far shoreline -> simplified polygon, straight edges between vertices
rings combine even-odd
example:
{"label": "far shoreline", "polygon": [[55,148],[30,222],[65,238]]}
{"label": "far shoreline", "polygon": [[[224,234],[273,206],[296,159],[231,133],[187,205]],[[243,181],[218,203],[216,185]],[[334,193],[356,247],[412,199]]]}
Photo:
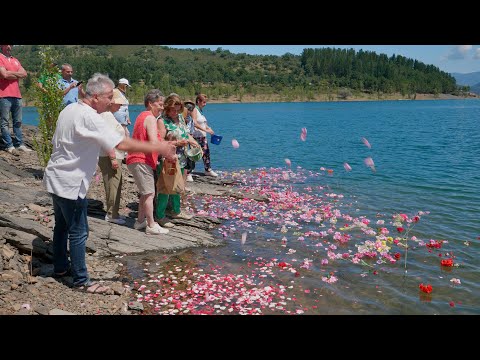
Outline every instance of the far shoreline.
{"label": "far shoreline", "polygon": [[[208,98],[208,91],[204,92],[208,99],[208,103],[215,104],[237,104],[260,103],[293,103],[308,102],[317,103],[340,102],[357,102],[380,101],[395,101],[440,100],[453,100],[480,99],[480,96],[472,93],[470,95],[462,96],[447,94],[423,94],[419,93],[415,94],[413,98],[396,93],[392,94],[382,94],[378,95],[365,93],[359,96],[354,95],[343,98],[336,96],[324,94],[320,94],[316,95],[312,98],[297,98],[291,99],[281,95],[275,94],[268,94],[254,95],[246,94],[240,97],[231,95],[233,96],[219,98],[215,97]],[[36,107],[32,105],[33,101],[24,98],[23,107]],[[130,105],[144,105],[143,102],[130,102]],[[196,97],[190,97],[186,96],[184,100],[194,101]]]}

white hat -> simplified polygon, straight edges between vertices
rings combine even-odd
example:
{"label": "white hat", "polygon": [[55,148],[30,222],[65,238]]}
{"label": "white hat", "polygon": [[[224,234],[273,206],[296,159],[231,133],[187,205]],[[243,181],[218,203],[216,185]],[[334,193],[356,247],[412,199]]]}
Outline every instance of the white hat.
{"label": "white hat", "polygon": [[119,84],[124,84],[130,87],[132,86],[130,85],[128,80],[124,78],[122,78],[119,80]]}

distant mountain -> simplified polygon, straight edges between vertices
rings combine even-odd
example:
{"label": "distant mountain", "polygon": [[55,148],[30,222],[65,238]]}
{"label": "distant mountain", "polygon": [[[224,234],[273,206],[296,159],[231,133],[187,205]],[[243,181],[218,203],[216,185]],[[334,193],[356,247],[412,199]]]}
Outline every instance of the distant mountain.
{"label": "distant mountain", "polygon": [[456,79],[457,85],[471,86],[480,83],[480,72],[471,72],[473,73],[468,73],[464,74],[460,73],[451,73],[452,76]]}
{"label": "distant mountain", "polygon": [[470,87],[470,91],[479,95],[480,95],[480,83],[478,83]]}

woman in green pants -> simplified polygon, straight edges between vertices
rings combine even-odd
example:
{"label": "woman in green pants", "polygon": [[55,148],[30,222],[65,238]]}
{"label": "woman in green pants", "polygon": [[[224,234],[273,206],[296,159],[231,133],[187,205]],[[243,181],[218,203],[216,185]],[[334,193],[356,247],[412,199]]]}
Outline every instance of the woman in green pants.
{"label": "woman in green pants", "polygon": [[[164,109],[162,117],[158,118],[157,123],[160,135],[165,140],[174,142],[177,148],[177,155],[181,170],[183,174],[186,163],[185,146],[188,144],[194,147],[200,147],[195,140],[189,133],[189,130],[182,115],[184,105],[177,94],[172,94],[164,100]],[[193,216],[181,211],[181,201],[180,194],[167,194],[157,193],[156,206],[155,212],[157,220],[163,227],[170,228],[174,226],[166,217],[166,211],[169,199],[173,208],[173,213],[169,214],[169,218],[190,220]],[[157,176],[160,174],[164,160],[162,159],[157,166]]]}

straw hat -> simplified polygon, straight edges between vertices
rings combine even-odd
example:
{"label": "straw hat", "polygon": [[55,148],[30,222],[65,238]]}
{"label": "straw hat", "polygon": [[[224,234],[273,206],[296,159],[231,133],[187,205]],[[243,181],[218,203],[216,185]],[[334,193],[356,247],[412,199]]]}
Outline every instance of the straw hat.
{"label": "straw hat", "polygon": [[125,99],[122,95],[119,89],[113,89],[113,97],[111,103],[113,104],[126,105],[126,103]]}
{"label": "straw hat", "polygon": [[191,104],[191,107],[192,105],[194,109],[195,107],[195,103],[189,100],[188,100],[184,102],[184,106],[187,107],[187,104]]}

